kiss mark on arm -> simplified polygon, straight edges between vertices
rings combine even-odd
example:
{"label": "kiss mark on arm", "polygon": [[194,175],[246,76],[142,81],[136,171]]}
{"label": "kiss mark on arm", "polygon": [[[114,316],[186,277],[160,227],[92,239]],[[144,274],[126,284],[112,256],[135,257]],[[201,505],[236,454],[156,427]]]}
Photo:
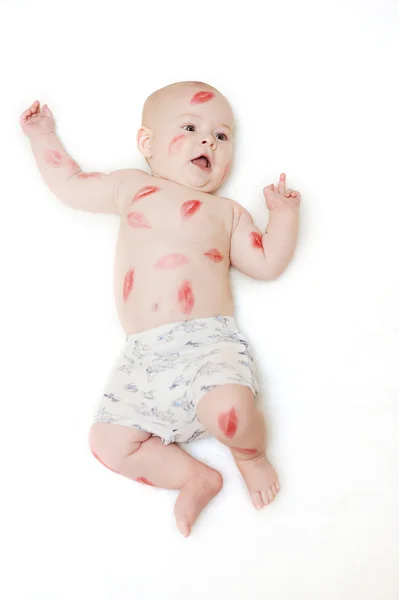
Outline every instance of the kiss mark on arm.
{"label": "kiss mark on arm", "polygon": [[250,234],[252,242],[252,246],[256,248],[262,248],[263,250],[262,238],[261,234],[258,232],[251,232]]}
{"label": "kiss mark on arm", "polygon": [[190,281],[184,281],[178,291],[178,299],[181,311],[185,314],[191,314],[194,304],[194,297]]}
{"label": "kiss mark on arm", "polygon": [[130,227],[137,228],[152,228],[151,224],[149,222],[145,216],[141,213],[135,212],[130,212],[127,216],[128,223]]}
{"label": "kiss mark on arm", "polygon": [[204,255],[211,259],[212,261],[216,263],[221,261],[223,260],[223,256],[221,254],[216,248],[213,248],[204,253]]}
{"label": "kiss mark on arm", "polygon": [[99,179],[102,177],[103,173],[99,172],[89,172],[87,173],[81,172],[76,175],[79,179],[85,179],[92,178]]}
{"label": "kiss mark on arm", "polygon": [[144,477],[139,477],[135,479],[135,481],[141,483],[151,486],[156,487],[155,484],[154,484],[146,478]]}
{"label": "kiss mark on arm", "polygon": [[188,259],[185,255],[177,253],[174,253],[163,256],[161,259],[160,258],[154,266],[156,268],[163,269],[167,269],[181,266],[188,263]]}
{"label": "kiss mark on arm", "polygon": [[198,211],[202,204],[202,202],[198,200],[189,200],[185,202],[184,202],[181,207],[180,212],[181,217],[184,219],[190,218],[192,216]]}

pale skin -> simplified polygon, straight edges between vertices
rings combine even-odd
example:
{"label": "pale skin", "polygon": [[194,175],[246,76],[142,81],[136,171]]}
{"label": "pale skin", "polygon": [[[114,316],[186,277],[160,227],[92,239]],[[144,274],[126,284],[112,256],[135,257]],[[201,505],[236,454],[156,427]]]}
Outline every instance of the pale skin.
{"label": "pale skin", "polygon": [[[214,193],[227,178],[231,165],[234,130],[232,110],[225,98],[212,88],[202,85],[185,84],[168,87],[150,116],[137,133],[137,147],[150,165],[151,174],[138,169],[125,169],[108,173],[83,173],[77,163],[69,157],[56,135],[54,118],[49,108],[36,101],[21,115],[20,125],[30,140],[39,170],[51,191],[67,205],[85,211],[119,214],[120,222],[115,261],[115,297],[118,314],[125,336],[171,322],[219,315],[234,316],[234,309],[229,280],[229,267],[233,266],[250,277],[265,280],[274,279],[282,273],[293,256],[296,244],[301,196],[299,192],[286,187],[286,175],[282,172],[277,186],[268,185],[263,192],[270,214],[266,232],[259,231],[248,211],[237,202]],[[187,536],[201,511],[223,486],[220,473],[190,456],[177,444],[164,445],[160,439],[132,428],[106,423],[94,423],[90,429],[89,442],[93,454],[108,468],[135,481],[163,488],[181,490],[174,507],[178,531]],[[273,501],[280,488],[278,477],[266,454],[266,432],[264,418],[256,406],[252,391],[242,385],[221,385],[204,395],[198,404],[197,417],[208,432],[228,447],[247,486],[254,506],[259,509]],[[191,161],[204,153],[211,160],[210,168],[205,168],[205,160]]]}

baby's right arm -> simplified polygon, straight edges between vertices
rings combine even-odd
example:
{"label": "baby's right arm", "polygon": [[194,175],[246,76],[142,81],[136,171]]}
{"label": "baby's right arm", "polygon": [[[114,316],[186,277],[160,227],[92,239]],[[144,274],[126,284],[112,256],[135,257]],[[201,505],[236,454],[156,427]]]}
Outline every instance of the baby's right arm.
{"label": "baby's right arm", "polygon": [[77,163],[67,154],[55,132],[55,121],[49,108],[44,104],[43,113],[40,112],[40,103],[37,101],[21,115],[20,123],[23,130],[30,140],[33,152],[40,172],[44,180],[50,189],[62,202],[71,207],[84,211],[106,213],[120,213],[117,203],[117,193],[121,178],[120,173],[128,171],[140,171],[135,169],[124,169],[107,174],[98,172],[92,173],[83,173]]}

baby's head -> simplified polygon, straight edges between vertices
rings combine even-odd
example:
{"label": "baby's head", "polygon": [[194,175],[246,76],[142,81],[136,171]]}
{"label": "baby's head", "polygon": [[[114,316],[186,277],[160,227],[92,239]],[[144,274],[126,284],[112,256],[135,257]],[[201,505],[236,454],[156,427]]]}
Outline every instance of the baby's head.
{"label": "baby's head", "polygon": [[[210,193],[218,189],[227,177],[232,158],[233,113],[229,103],[221,93],[211,86],[200,82],[178,82],[157,90],[147,98],[143,108],[142,125],[137,134],[138,149],[146,159],[153,175],[204,192]],[[207,156],[209,163],[203,158],[199,160],[199,156]]]}

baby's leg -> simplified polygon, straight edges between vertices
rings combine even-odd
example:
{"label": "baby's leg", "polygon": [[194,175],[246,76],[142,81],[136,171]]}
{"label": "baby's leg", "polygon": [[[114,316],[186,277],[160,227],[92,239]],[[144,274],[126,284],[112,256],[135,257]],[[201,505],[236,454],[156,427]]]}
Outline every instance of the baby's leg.
{"label": "baby's leg", "polygon": [[222,478],[219,472],[194,459],[174,443],[165,446],[161,439],[136,429],[115,424],[96,423],[91,426],[89,437],[89,446],[95,457],[107,467],[117,473],[134,480],[149,485],[169,489],[181,489],[180,494],[177,499],[175,506],[176,523],[179,530],[184,536],[188,536],[192,526],[200,513],[208,503],[220,490],[222,486]]}
{"label": "baby's leg", "polygon": [[250,388],[241,385],[231,384],[224,384],[217,387],[203,396],[197,406],[197,418],[206,430],[230,448],[237,465],[248,487],[255,508],[262,508],[274,499],[280,488],[276,472],[266,457],[266,429],[263,415],[256,407],[253,394]]}

